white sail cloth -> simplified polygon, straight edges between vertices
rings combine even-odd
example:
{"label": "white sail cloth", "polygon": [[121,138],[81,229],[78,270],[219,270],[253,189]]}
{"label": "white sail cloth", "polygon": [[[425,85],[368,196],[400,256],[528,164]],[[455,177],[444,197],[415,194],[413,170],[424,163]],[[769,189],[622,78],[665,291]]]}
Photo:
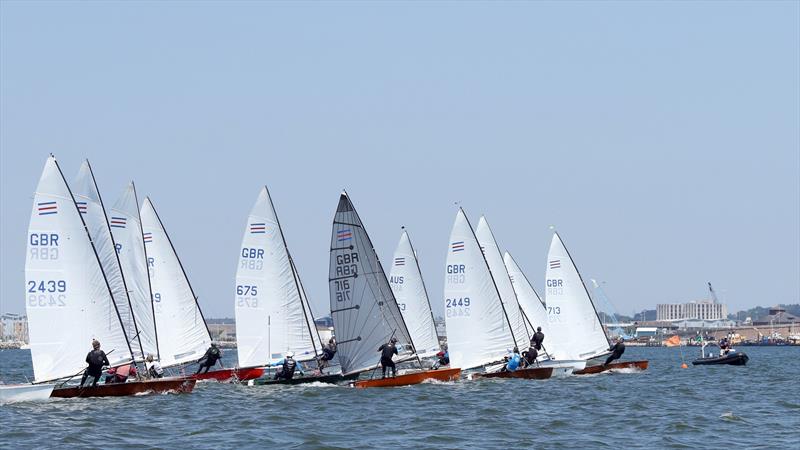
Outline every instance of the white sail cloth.
{"label": "white sail cloth", "polygon": [[530,334],[521,308],[507,271],[498,245],[485,217],[481,216],[478,225],[474,230],[485,259],[491,272],[505,309],[513,334],[516,345],[521,350],[528,347],[531,334]]}
{"label": "white sail cloth", "polygon": [[156,326],[158,333],[161,366],[166,367],[195,361],[202,357],[211,342],[210,334],[186,275],[164,227],[149,198],[145,198],[141,211],[141,216],[144,240],[147,252]]}
{"label": "white sail cloth", "polygon": [[554,232],[548,254],[546,276],[546,303],[549,320],[549,330],[553,341],[558,342],[558,351],[562,359],[581,359],[586,360],[608,352],[608,342],[603,328],[587,290],[574,263],[558,234]]}
{"label": "white sail cloth", "polygon": [[394,254],[389,279],[390,286],[403,316],[412,338],[418,355],[422,357],[434,356],[440,349],[439,342],[429,300],[419,267],[415,252],[412,246],[407,232],[403,231]]}
{"label": "white sail cloth", "polygon": [[85,160],[82,164],[72,188],[78,208],[83,217],[101,263],[102,268],[110,288],[119,314],[136,359],[142,360],[142,352],[135,320],[128,295],[128,291],[121,267],[105,209],[89,161]]}
{"label": "white sail cloth", "polygon": [[116,246],[120,264],[127,288],[131,306],[139,333],[139,337],[144,355],[152,355],[158,360],[159,353],[153,306],[147,262],[147,256],[143,236],[139,205],[134,183],[130,182],[123,193],[110,210],[109,221]]}
{"label": "white sail cloth", "polygon": [[463,210],[459,209],[451,232],[446,263],[444,294],[444,305],[449,353],[451,366],[466,369],[477,367],[501,360],[507,353],[508,349],[514,345],[514,339],[495,284],[476,237]]}
{"label": "white sail cloth", "polygon": [[339,360],[344,374],[356,373],[375,367],[381,358],[377,349],[393,337],[398,340],[397,345],[401,357],[413,355],[413,343],[377,255],[364,227],[347,194],[342,192],[333,222],[330,250],[329,283],[331,313],[337,338]]}
{"label": "white sail cloth", "polygon": [[504,256],[504,262],[521,308],[522,308],[526,316],[533,327],[542,327],[542,331],[547,335],[549,331],[547,326],[548,322],[548,315],[545,307],[535,290],[510,253],[506,252]]}
{"label": "white sail cloth", "polygon": [[54,157],[50,156],[46,163],[35,193],[28,231],[25,273],[26,304],[32,360],[35,380],[39,382],[74,376],[86,367],[85,359],[93,339],[99,340],[112,365],[122,365],[132,360],[131,351],[99,260],[73,196]]}
{"label": "white sail cloth", "polygon": [[294,351],[296,360],[307,360],[316,357],[316,348],[313,339],[319,340],[316,333],[312,336],[313,320],[308,321],[307,307],[299,286],[299,278],[296,274],[268,191],[265,186],[260,192],[248,218],[241,245],[236,278],[235,312],[236,316],[237,348],[239,365],[243,367],[261,365],[278,361],[289,351]]}

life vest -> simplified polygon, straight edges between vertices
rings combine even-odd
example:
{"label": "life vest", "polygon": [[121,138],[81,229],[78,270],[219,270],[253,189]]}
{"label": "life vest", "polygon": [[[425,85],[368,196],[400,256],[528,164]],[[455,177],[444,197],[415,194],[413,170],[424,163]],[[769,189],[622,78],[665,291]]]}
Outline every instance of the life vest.
{"label": "life vest", "polygon": [[296,367],[296,361],[292,358],[286,358],[283,364],[283,368],[284,374],[289,375],[293,375]]}

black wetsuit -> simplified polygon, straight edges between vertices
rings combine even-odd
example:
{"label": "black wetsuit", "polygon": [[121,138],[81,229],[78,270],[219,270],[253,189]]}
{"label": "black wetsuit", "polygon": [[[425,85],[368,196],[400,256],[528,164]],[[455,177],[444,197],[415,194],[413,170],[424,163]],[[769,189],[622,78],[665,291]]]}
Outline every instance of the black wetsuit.
{"label": "black wetsuit", "polygon": [[297,364],[293,358],[288,357],[284,359],[284,361],[281,370],[276,373],[274,379],[278,380],[279,379],[292,380]]}
{"label": "black wetsuit", "polygon": [[534,364],[538,356],[538,352],[536,348],[532,346],[523,354],[525,363],[529,366]]}
{"label": "black wetsuit", "polygon": [[609,364],[612,361],[620,358],[625,350],[625,346],[623,342],[618,342],[608,349],[612,351],[612,352],[607,359],[604,364],[604,366]]}
{"label": "black wetsuit", "polygon": [[321,359],[323,361],[331,361],[335,355],[337,350],[336,344],[331,344],[329,343],[324,347],[322,351],[323,353]]}
{"label": "black wetsuit", "polygon": [[535,348],[538,351],[542,349],[542,344],[545,336],[544,335],[541,331],[537,331],[532,337],[530,343],[531,341],[531,347]]}
{"label": "black wetsuit", "polygon": [[98,350],[93,350],[88,353],[85,361],[89,366],[84,372],[81,382],[81,387],[85,382],[89,375],[90,376],[94,377],[92,387],[96,386],[102,373],[102,367],[110,365],[104,350],[96,349]]}
{"label": "black wetsuit", "polygon": [[221,351],[216,347],[210,347],[201,359],[200,364],[197,370],[196,374],[201,372],[205,368],[204,373],[207,373],[209,369],[215,365],[219,359],[221,361]]}
{"label": "black wetsuit", "polygon": [[394,377],[396,373],[395,370],[396,370],[394,361],[392,360],[392,356],[398,354],[398,351],[394,343],[390,343],[384,344],[379,347],[378,351],[382,352],[380,361],[382,368],[382,377],[385,378],[386,374],[387,368],[391,368],[392,377]]}

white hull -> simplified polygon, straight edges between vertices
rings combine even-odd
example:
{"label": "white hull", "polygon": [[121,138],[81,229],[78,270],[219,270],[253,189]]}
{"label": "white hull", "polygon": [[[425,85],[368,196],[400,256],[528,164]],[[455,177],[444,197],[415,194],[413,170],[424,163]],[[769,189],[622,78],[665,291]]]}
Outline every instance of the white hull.
{"label": "white hull", "polygon": [[562,377],[572,375],[573,371],[583,370],[586,366],[586,361],[582,360],[545,360],[537,362],[539,367],[553,367],[553,377]]}
{"label": "white hull", "polygon": [[49,399],[55,384],[24,384],[22,385],[0,385],[0,404],[21,402],[34,401],[41,401]]}

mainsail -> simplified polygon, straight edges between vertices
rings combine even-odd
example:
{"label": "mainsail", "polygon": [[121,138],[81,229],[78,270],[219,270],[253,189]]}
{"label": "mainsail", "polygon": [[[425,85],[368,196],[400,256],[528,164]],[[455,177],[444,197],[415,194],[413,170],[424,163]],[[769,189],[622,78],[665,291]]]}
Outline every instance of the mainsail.
{"label": "mainsail", "polygon": [[198,303],[181,263],[164,227],[149,198],[145,198],[141,211],[143,236],[147,252],[156,326],[158,331],[161,366],[167,367],[195,361],[202,357],[211,342],[211,337]]}
{"label": "mainsail", "polygon": [[142,347],[125,280],[120,264],[115,243],[101,196],[97,187],[94,175],[88,160],[84,160],[72,188],[78,209],[81,213],[95,247],[110,288],[126,334],[131,341],[135,359],[142,360]]}
{"label": "mainsail", "polygon": [[25,273],[26,279],[26,308],[35,381],[40,382],[73,376],[84,368],[86,354],[91,348],[92,339],[99,339],[113,367],[132,361],[132,353],[99,258],[74,198],[54,157],[50,155],[45,165],[35,193],[28,231]]}
{"label": "mainsail", "polygon": [[245,367],[273,363],[283,358],[286,352],[293,351],[297,360],[306,360],[316,358],[319,339],[306,300],[301,290],[297,274],[267,188],[263,187],[251,211],[244,231],[237,270],[235,303],[237,346],[239,365]]}
{"label": "mainsail", "polygon": [[120,263],[127,287],[130,301],[144,355],[153,355],[157,360],[159,356],[158,343],[158,337],[155,323],[149,273],[138,200],[134,183],[130,182],[121,196],[111,208],[109,219],[112,233],[115,241]]}
{"label": "mainsail", "polygon": [[424,284],[416,255],[411,243],[407,232],[403,231],[393,257],[389,280],[393,293],[407,325],[419,356],[426,357],[435,355],[439,350],[439,343],[428,295]]}
{"label": "mainsail", "polygon": [[548,334],[548,315],[545,307],[537,293],[510,253],[506,252],[504,255],[504,262],[520,305],[530,323],[534,327],[542,327],[543,333]]}
{"label": "mainsail", "polygon": [[546,302],[549,319],[549,327],[553,340],[559,343],[558,350],[564,352],[563,358],[587,360],[605,353],[608,349],[608,341],[591,299],[579,273],[572,259],[558,234],[554,233],[548,254],[546,276]]}
{"label": "mainsail", "polygon": [[475,234],[493,277],[505,309],[517,345],[521,350],[527,346],[531,336],[525,316],[521,308],[504,263],[500,250],[489,225],[484,216],[480,217],[478,225],[475,230]]}
{"label": "mainsail", "polygon": [[463,210],[459,208],[450,236],[446,265],[445,284],[444,288],[446,325],[451,366],[466,369],[482,366],[501,360],[515,343],[496,285],[472,228]]}
{"label": "mainsail", "polygon": [[379,346],[387,342],[393,337],[397,339],[401,357],[412,355],[414,351],[413,343],[377,255],[362,223],[347,194],[342,192],[333,222],[330,249],[329,284],[331,313],[337,338],[339,360],[344,375],[365,371],[377,365],[380,359]]}

